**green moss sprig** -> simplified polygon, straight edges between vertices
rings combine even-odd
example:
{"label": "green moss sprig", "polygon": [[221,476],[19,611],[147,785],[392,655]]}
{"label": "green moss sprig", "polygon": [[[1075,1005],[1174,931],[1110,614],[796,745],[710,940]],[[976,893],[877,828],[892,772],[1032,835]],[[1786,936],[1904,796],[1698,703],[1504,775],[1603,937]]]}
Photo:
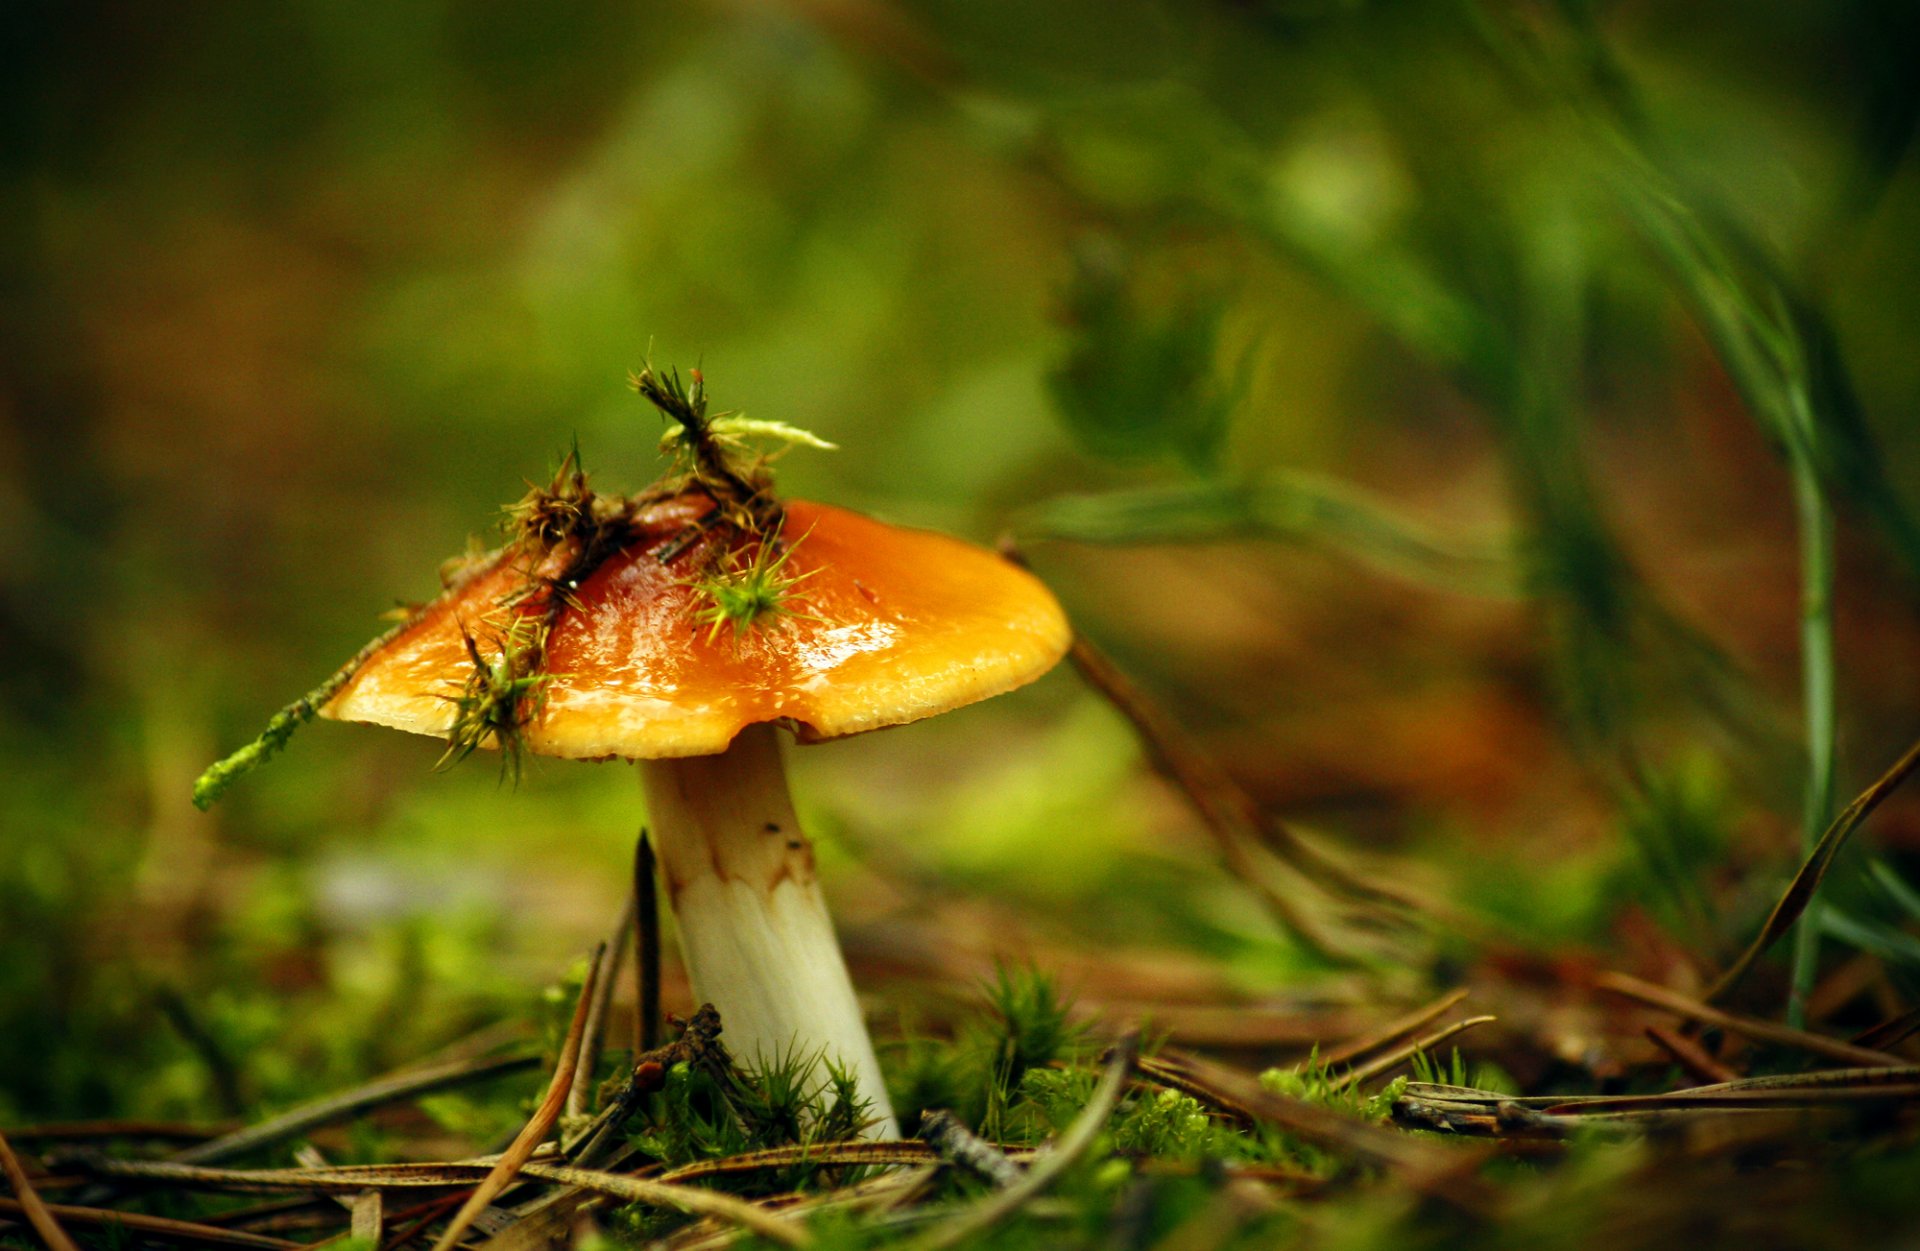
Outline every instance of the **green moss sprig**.
{"label": "green moss sprig", "polygon": [[209,766],[194,782],[192,797],[196,808],[206,812],[239,779],[267,762],[284,747],[298,729],[316,717],[319,710],[343,688],[370,656],[398,636],[414,618],[410,614],[406,620],[396,624],[366,644],[346,663],[315,688],[277,712],[259,736],[247,745]]}
{"label": "green moss sprig", "polygon": [[767,465],[779,452],[768,455],[754,450],[757,443],[770,442],[782,445],[781,452],[796,446],[830,450],[837,446],[805,430],[782,422],[754,419],[736,411],[711,413],[702,371],[693,369],[684,383],[676,369],[657,370],[650,361],[630,376],[630,384],[670,422],[661,437],[661,451],[673,457],[675,466],[658,490],[670,495],[696,489],[711,496],[724,521],[746,533],[760,535],[777,529],[781,513]]}
{"label": "green moss sprig", "polygon": [[678,474],[670,474],[667,488],[670,494],[694,488],[706,492],[727,515],[725,519],[751,533],[762,533],[780,515],[769,477],[756,466],[744,465],[713,432],[703,374],[697,369],[690,371],[690,382],[683,383],[677,369],[657,370],[650,361],[629,378],[634,389],[672,423],[670,436],[662,444],[676,455]]}
{"label": "green moss sprig", "polygon": [[751,630],[765,628],[785,620],[821,620],[796,608],[802,597],[797,588],[819,570],[793,573],[787,567],[799,543],[786,545],[770,534],[763,536],[748,555],[743,549],[729,553],[710,572],[690,580],[699,606],[694,612],[695,621],[708,627],[706,638],[710,644],[724,628],[731,627],[736,641]]}
{"label": "green moss sprig", "polygon": [[473,635],[463,629],[463,640],[473,666],[459,694],[443,697],[455,705],[455,716],[447,731],[447,746],[435,768],[452,768],[489,741],[500,749],[503,778],[510,776],[517,784],[521,766],[524,727],[539,714],[545,699],[545,687],[553,675],[544,671],[546,626],[543,618],[519,617],[498,637],[496,655],[487,660]]}

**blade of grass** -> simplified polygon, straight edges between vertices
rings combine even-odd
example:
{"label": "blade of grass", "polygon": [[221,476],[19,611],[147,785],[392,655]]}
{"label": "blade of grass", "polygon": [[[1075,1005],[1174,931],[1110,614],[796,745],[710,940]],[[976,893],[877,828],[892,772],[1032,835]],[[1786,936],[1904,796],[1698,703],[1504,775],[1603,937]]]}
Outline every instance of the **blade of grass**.
{"label": "blade of grass", "polygon": [[1138,1035],[1129,1035],[1116,1045],[1092,1097],[1065,1132],[1040,1154],[1016,1183],[996,1191],[924,1235],[911,1245],[915,1251],[943,1251],[987,1232],[1044,1191],[1091,1148],[1117,1104],[1138,1058]]}
{"label": "blade of grass", "polygon": [[1759,958],[1803,916],[1833,860],[1859,825],[1920,765],[1920,742],[1916,742],[1908,751],[1837,816],[1813,845],[1796,875],[1776,905],[1756,939],[1702,997],[1708,1004],[1725,996],[1737,985]]}
{"label": "blade of grass", "polygon": [[1912,920],[1920,921],[1920,893],[1883,860],[1874,858],[1869,865],[1870,874],[1892,902],[1896,905]]}
{"label": "blade of grass", "polygon": [[1162,486],[1088,496],[1063,496],[1048,502],[1022,529],[1037,539],[1101,544],[1191,542],[1239,536],[1307,543],[1336,550],[1387,573],[1459,592],[1510,598],[1522,593],[1523,580],[1506,542],[1456,540],[1433,532],[1354,487],[1309,474],[1279,470],[1246,484],[1219,482]]}
{"label": "blade of grass", "polygon": [[[1835,649],[1832,609],[1835,587],[1833,518],[1813,455],[1789,443],[1800,537],[1802,576],[1801,653],[1804,716],[1807,728],[1808,771],[1804,797],[1801,850],[1804,858],[1816,852],[1832,814],[1836,762]],[[1817,884],[1809,894],[1794,937],[1786,1023],[1795,1028],[1805,1027],[1807,1001],[1817,973],[1820,932]],[[1817,435],[1810,413],[1804,417],[1806,438],[1810,443]]]}
{"label": "blade of grass", "polygon": [[1844,941],[1890,965],[1912,968],[1920,967],[1920,939],[1900,929],[1862,919],[1833,905],[1822,906],[1818,914],[1818,923],[1822,933]]}

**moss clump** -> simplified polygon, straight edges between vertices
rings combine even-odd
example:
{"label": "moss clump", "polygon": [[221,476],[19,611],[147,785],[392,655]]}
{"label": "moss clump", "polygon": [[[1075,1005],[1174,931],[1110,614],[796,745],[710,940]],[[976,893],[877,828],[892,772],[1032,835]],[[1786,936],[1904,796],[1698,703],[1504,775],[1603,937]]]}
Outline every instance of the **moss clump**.
{"label": "moss clump", "polygon": [[820,620],[798,609],[800,585],[818,570],[793,573],[787,567],[799,543],[787,545],[768,534],[750,549],[737,549],[722,557],[711,571],[688,582],[696,593],[698,605],[694,614],[696,622],[706,626],[709,643],[729,626],[736,640],[753,630],[770,627],[786,619]]}
{"label": "moss clump", "polygon": [[499,748],[503,775],[519,779],[524,727],[538,715],[544,703],[544,689],[551,676],[543,670],[547,627],[542,619],[523,617],[514,621],[493,643],[494,655],[488,659],[471,633],[463,636],[472,667],[458,695],[446,696],[456,709],[447,733],[447,746],[436,766],[443,769],[455,766],[485,744]]}

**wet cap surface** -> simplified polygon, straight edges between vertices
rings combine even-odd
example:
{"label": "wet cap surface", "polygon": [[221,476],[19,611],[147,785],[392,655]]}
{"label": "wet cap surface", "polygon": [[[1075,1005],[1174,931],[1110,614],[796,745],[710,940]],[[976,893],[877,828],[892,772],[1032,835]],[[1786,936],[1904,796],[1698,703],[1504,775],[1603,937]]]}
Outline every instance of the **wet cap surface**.
{"label": "wet cap surface", "polygon": [[[706,509],[697,497],[662,501],[642,513],[636,538],[582,581],[555,622],[547,643],[543,709],[523,727],[522,744],[534,753],[575,758],[696,756],[721,752],[747,724],[790,722],[803,739],[830,738],[917,720],[1016,688],[1041,675],[1063,656],[1071,636],[1060,606],[1037,579],[981,548],[933,532],[897,527],[834,507],[789,500],[781,533],[791,552],[783,573],[801,577],[790,594],[794,615],[771,616],[738,634],[727,626],[715,633],[697,618],[705,598],[690,582],[723,544],[744,545],[738,536],[708,538],[664,566],[654,555]],[[510,550],[428,607],[419,619],[372,656],[324,709],[322,715],[444,736],[455,714],[453,702],[472,670],[461,628],[472,632],[487,660],[499,653],[499,637],[517,609],[501,607],[526,586],[540,553]]]}

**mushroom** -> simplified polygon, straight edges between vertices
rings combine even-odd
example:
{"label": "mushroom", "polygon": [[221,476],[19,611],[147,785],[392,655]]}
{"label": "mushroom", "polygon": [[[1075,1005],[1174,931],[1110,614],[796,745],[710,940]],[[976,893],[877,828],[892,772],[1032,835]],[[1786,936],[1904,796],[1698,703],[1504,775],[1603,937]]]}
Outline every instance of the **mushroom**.
{"label": "mushroom", "polygon": [[[497,552],[468,558],[443,574],[446,592],[368,648],[329,684],[276,719],[269,736],[312,713],[446,738],[451,759],[483,747],[575,759],[637,761],[663,880],[696,997],[717,1006],[734,1051],[751,1060],[820,1056],[843,1067],[873,1111],[870,1136],[897,1134],[886,1090],[816,876],[814,854],[790,801],[778,729],[809,743],[914,721],[1022,686],[1054,666],[1069,645],[1069,628],[1056,600],[1035,578],[980,547],[806,501],[775,502],[759,465],[742,471],[718,442],[719,419],[706,419],[697,373],[690,399],[670,377],[664,396],[648,395],[683,424],[692,468],[679,479],[633,499],[595,495],[570,459],[551,487],[534,490],[515,510],[513,538]],[[281,737],[208,773],[207,796],[285,741]]]}

